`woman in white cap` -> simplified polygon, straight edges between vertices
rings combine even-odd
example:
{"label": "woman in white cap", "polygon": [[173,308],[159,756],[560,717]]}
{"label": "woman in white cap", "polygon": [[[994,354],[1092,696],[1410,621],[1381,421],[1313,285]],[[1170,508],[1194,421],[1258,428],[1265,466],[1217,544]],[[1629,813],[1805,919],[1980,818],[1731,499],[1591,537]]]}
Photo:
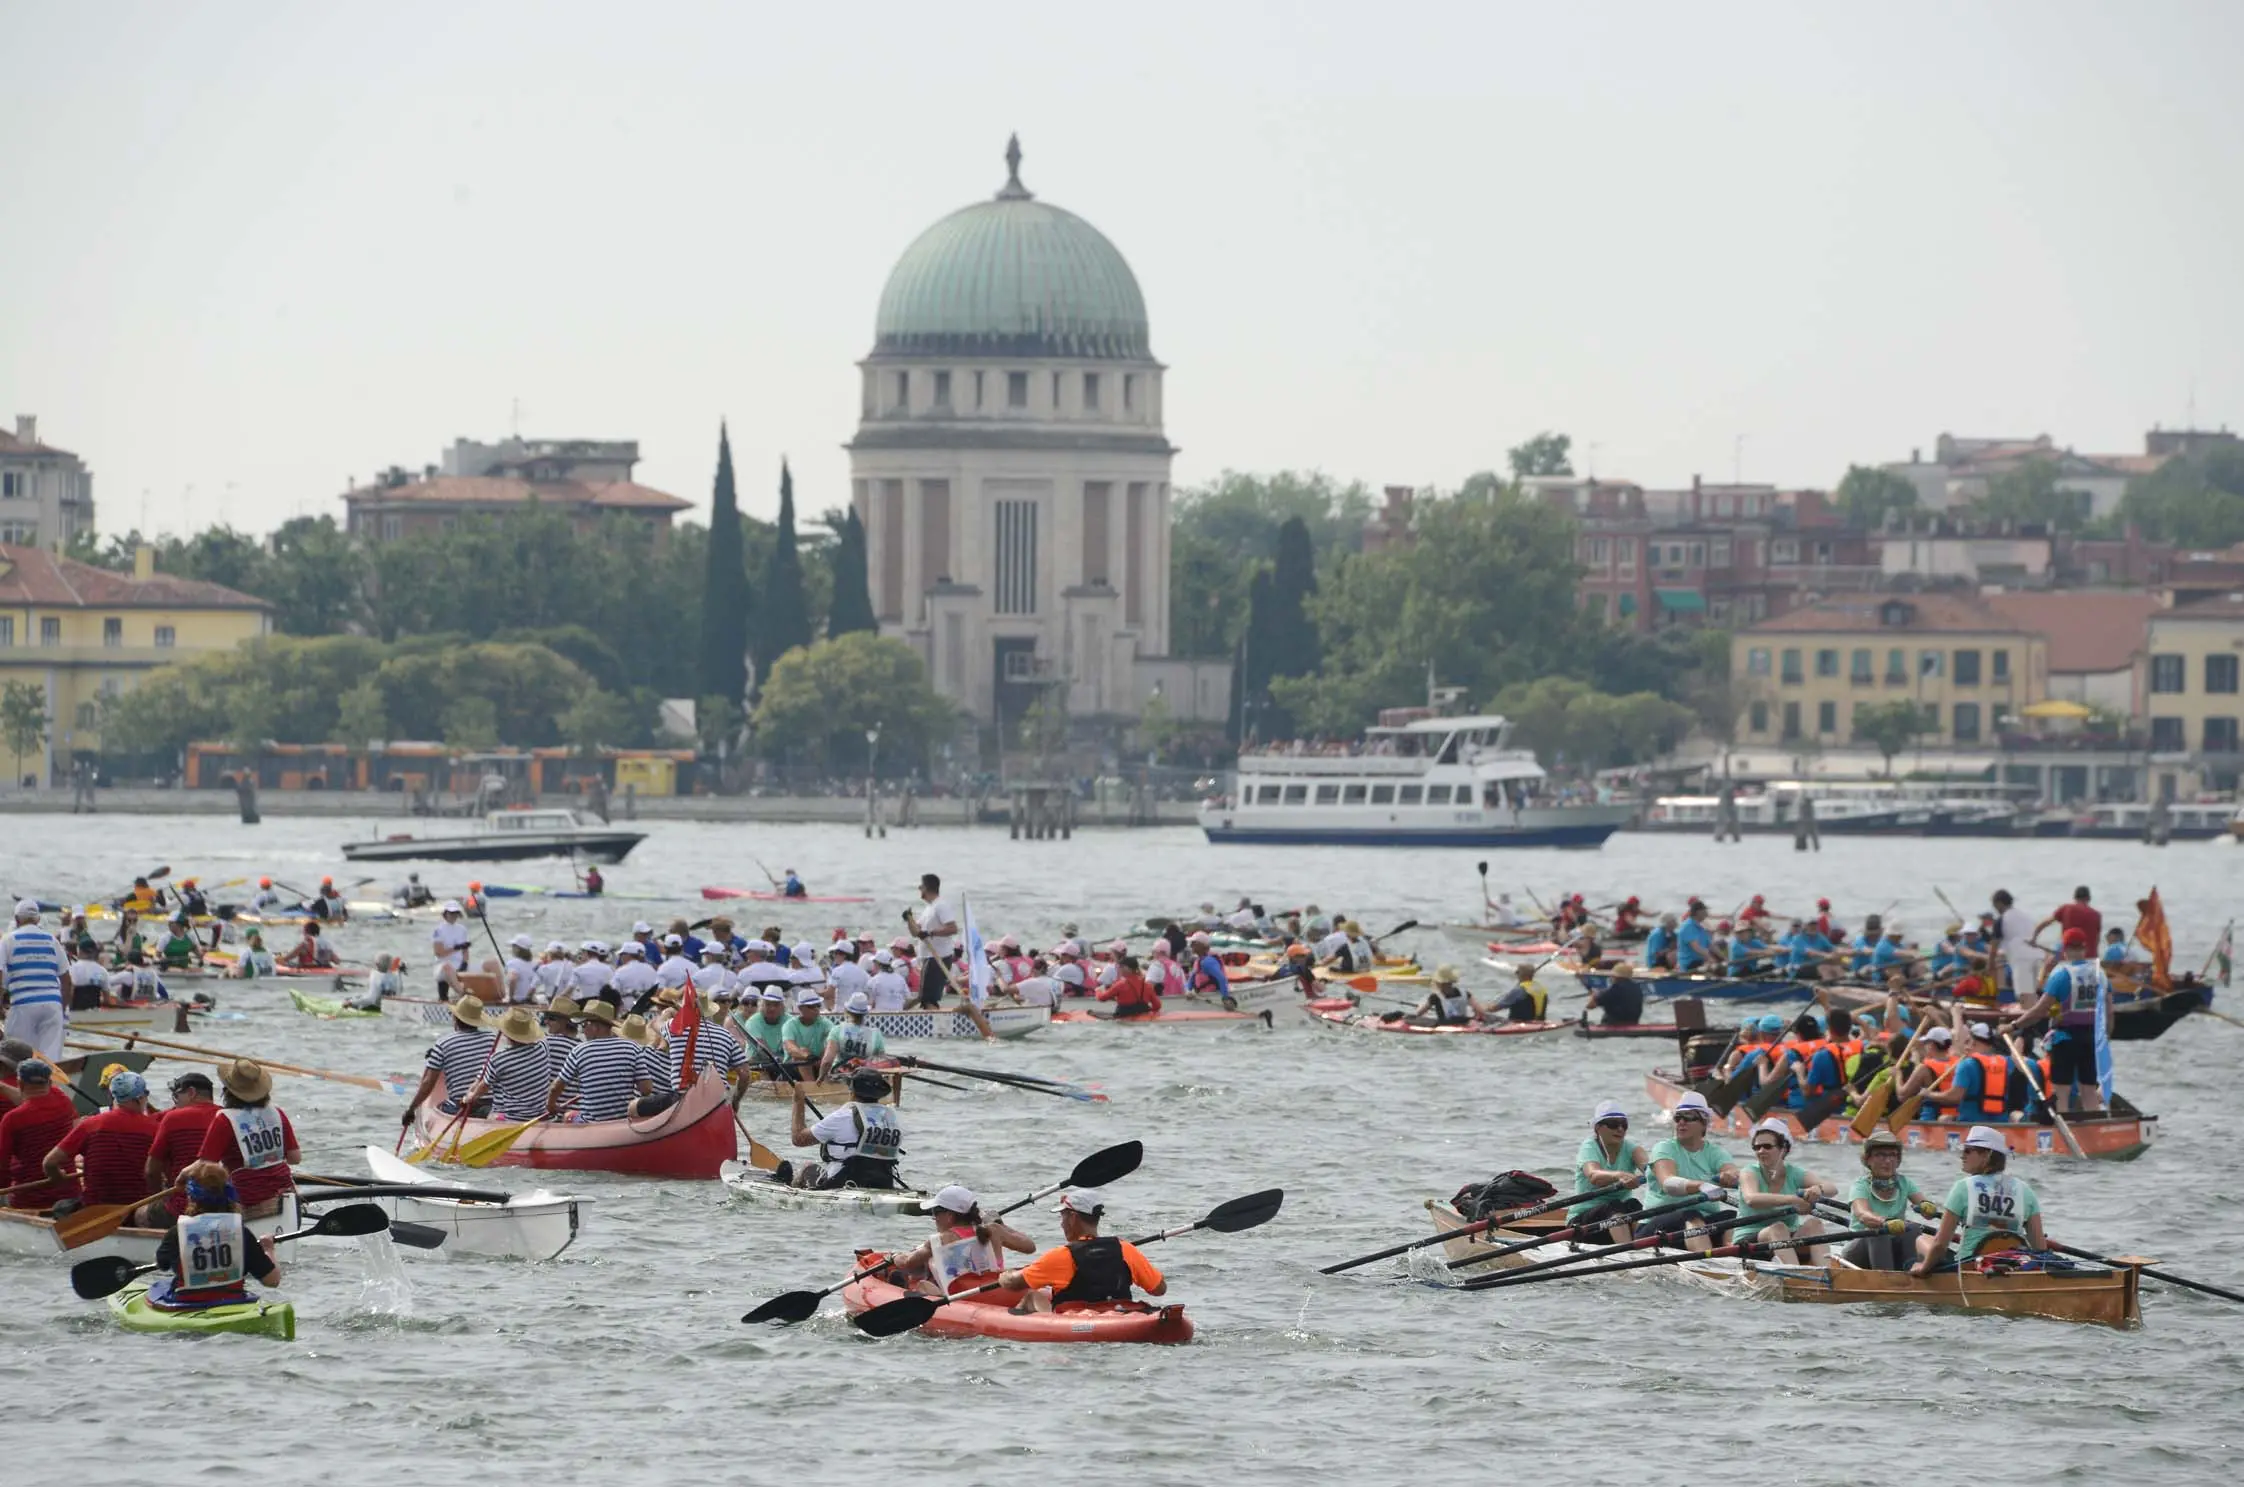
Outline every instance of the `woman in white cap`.
{"label": "woman in white cap", "polygon": [[534,942],[529,935],[517,933],[509,942],[509,955],[504,968],[508,1002],[515,1004],[526,1004],[533,1000],[536,987],[536,964],[534,956]]}
{"label": "woman in white cap", "polygon": [[[1655,1207],[1696,1193],[1702,1201],[1645,1221],[1638,1226],[1639,1233],[1671,1234],[1728,1215],[1724,1190],[1737,1187],[1739,1170],[1726,1153],[1706,1139],[1713,1117],[1705,1098],[1694,1090],[1681,1095],[1672,1112],[1674,1135],[1655,1144],[1649,1154],[1649,1176],[1645,1191],[1646,1206]],[[1685,1241],[1693,1249],[1711,1247],[1704,1235]]]}
{"label": "woman in white cap", "polygon": [[1612,1192],[1642,1175],[1652,1162],[1648,1149],[1628,1139],[1629,1118],[1624,1107],[1615,1101],[1600,1102],[1593,1116],[1592,1132],[1577,1149],[1575,1191],[1589,1198],[1567,1208],[1569,1224],[1610,1222],[1613,1242],[1623,1242],[1630,1236],[1627,1215],[1640,1211],[1644,1205],[1627,1190]]}
{"label": "woman in white cap", "polygon": [[457,978],[466,972],[471,935],[463,919],[461,906],[458,901],[448,900],[441,905],[441,921],[432,927],[431,940],[440,999],[449,999],[459,985]]}
{"label": "woman in white cap", "polygon": [[[1863,1141],[1861,1160],[1867,1174],[1855,1181],[1847,1196],[1854,1228],[1876,1228],[1914,1215],[1935,1216],[1938,1211],[1910,1178],[1902,1174],[1903,1142],[1889,1130],[1879,1129]],[[1896,1271],[1908,1268],[1918,1256],[1919,1244],[1930,1232],[1912,1223],[1900,1234],[1873,1235],[1854,1240],[1844,1252],[1844,1260],[1860,1268]]]}
{"label": "woman in white cap", "polygon": [[907,1009],[910,997],[908,982],[899,969],[894,955],[888,951],[875,951],[870,954],[871,965],[865,990],[874,1012],[899,1012]]}
{"label": "woman in white cap", "polygon": [[1941,1267],[1953,1244],[1959,1265],[1986,1254],[2022,1249],[2045,1250],[2046,1243],[2038,1197],[2022,1179],[2007,1173],[2008,1147],[2002,1133],[1989,1125],[1974,1125],[1965,1136],[1960,1161],[1962,1173],[1941,1204],[1941,1222],[1911,1273],[1922,1277]]}
{"label": "woman in white cap", "polygon": [[934,1219],[934,1233],[925,1243],[894,1261],[888,1277],[897,1283],[936,1297],[985,1283],[1003,1271],[1005,1250],[1028,1254],[1036,1250],[1032,1239],[999,1219],[982,1216],[976,1194],[961,1185],[948,1185],[920,1206],[920,1212]]}
{"label": "woman in white cap", "polygon": [[1778,1247],[1776,1256],[1780,1264],[1799,1264],[1802,1251],[1792,1247],[1791,1239],[1819,1236],[1826,1226],[1814,1214],[1815,1202],[1836,1197],[1837,1186],[1789,1162],[1793,1141],[1788,1126],[1782,1118],[1768,1117],[1755,1126],[1750,1137],[1755,1163],[1742,1169],[1738,1177],[1739,1207],[1755,1221],[1739,1227],[1738,1238],[1755,1239]]}
{"label": "woman in white cap", "polygon": [[618,946],[616,966],[608,975],[607,992],[620,1009],[627,1012],[638,1008],[642,1000],[664,985],[655,969],[647,964],[640,943],[634,940]]}
{"label": "woman in white cap", "polygon": [[850,1073],[865,1060],[885,1054],[885,1040],[880,1030],[869,1025],[870,1000],[863,992],[850,994],[843,1008],[844,1021],[831,1027],[820,1063],[819,1078],[829,1079]]}
{"label": "woman in white cap", "polygon": [[606,994],[613,968],[605,961],[606,947],[597,939],[582,942],[575,953],[575,961],[569,972],[569,994],[581,1004],[604,998],[613,1002],[616,998]]}
{"label": "woman in white cap", "polygon": [[563,941],[549,941],[535,966],[536,997],[540,1002],[549,1002],[565,997],[571,968],[568,958],[568,949]]}

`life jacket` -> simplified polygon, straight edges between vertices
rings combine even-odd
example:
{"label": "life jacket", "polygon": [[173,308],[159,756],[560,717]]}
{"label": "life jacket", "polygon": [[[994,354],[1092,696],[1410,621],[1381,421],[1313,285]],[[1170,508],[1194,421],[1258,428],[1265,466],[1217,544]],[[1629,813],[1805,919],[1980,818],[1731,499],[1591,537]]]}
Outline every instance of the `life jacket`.
{"label": "life jacket", "polygon": [[894,1188],[895,1168],[902,1151],[900,1126],[892,1109],[877,1105],[869,1106],[853,1101],[848,1109],[855,1124],[857,1140],[838,1155],[831,1143],[820,1143],[820,1156],[830,1165],[839,1162],[839,1168],[826,1176],[826,1187],[852,1185],[863,1188]]}
{"label": "life jacket", "polygon": [[1002,1255],[995,1243],[982,1240],[973,1228],[962,1231],[947,1230],[930,1244],[928,1268],[931,1277],[942,1291],[948,1294],[966,1280],[990,1276],[1004,1268]]}
{"label": "life jacket", "polygon": [[1216,958],[1211,954],[1195,961],[1190,978],[1190,987],[1193,992],[1204,992],[1221,989],[1226,982],[1208,970],[1208,962]]}
{"label": "life jacket", "polygon": [[[1965,1055],[1978,1063],[1982,1071],[1982,1089],[1977,1119],[1998,1121],[2004,1119],[2008,1060],[2005,1055],[1983,1054]],[[1957,1113],[1959,1119],[1967,1118],[1960,1106]]]}
{"label": "life jacket", "polygon": [[1529,1000],[1529,1015],[1523,1021],[1542,1021],[1548,1004],[1548,992],[1531,978],[1518,984],[1518,989],[1525,993]]}
{"label": "life jacket", "polygon": [[1931,1086],[1932,1090],[1944,1090],[1950,1087],[1957,1058],[1941,1058],[1930,1056],[1925,1056],[1920,1059],[1922,1066],[1932,1070],[1935,1076]]}
{"label": "life jacket", "polygon": [[[1824,1038],[1805,1040],[1799,1046],[1802,1060],[1797,1067],[1798,1082],[1802,1090],[1809,1095],[1827,1094],[1845,1082],[1845,1044]],[[1810,1084],[1810,1075],[1816,1055],[1827,1052],[1831,1054],[1838,1073],[1838,1082],[1832,1085]]]}
{"label": "life jacket", "polygon": [[1846,1040],[1830,1040],[1826,1045],[1832,1052],[1837,1062],[1840,1079],[1842,1084],[1852,1077],[1852,1069],[1862,1056],[1865,1046],[1864,1040],[1858,1037]]}
{"label": "life jacket", "polygon": [[1126,1302],[1133,1298],[1132,1281],[1120,1238],[1102,1237],[1091,1240],[1070,1243],[1067,1247],[1074,1261],[1074,1275],[1070,1282],[1052,1295],[1055,1306],[1067,1302]]}
{"label": "life jacket", "polygon": [[203,1306],[240,1300],[245,1298],[246,1246],[256,1241],[248,1233],[239,1213],[211,1213],[181,1217],[175,1228],[178,1254],[168,1300],[184,1306]]}

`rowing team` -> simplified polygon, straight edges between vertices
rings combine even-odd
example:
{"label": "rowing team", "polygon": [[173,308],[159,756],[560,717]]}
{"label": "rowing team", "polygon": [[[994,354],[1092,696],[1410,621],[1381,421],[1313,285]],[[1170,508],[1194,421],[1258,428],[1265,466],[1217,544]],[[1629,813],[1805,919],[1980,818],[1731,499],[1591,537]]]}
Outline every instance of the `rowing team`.
{"label": "rowing team", "polygon": [[[1891,1132],[1875,1132],[1862,1146],[1864,1175],[1845,1188],[1790,1161],[1793,1140],[1783,1119],[1766,1119],[1751,1131],[1752,1161],[1742,1167],[1707,1138],[1713,1113],[1702,1095],[1689,1091],[1673,1109],[1674,1134],[1648,1148],[1629,1139],[1629,1118],[1621,1105],[1609,1101],[1596,1108],[1592,1131],[1577,1153],[1576,1190],[1588,1200],[1568,1210],[1573,1223],[1607,1225],[1617,1242],[1658,1235],[1701,1251],[1715,1246],[1714,1232],[1734,1228],[1730,1241],[1766,1243],[1781,1263],[1800,1263],[1794,1244],[1826,1232],[1817,1206],[1843,1207],[1854,1228],[1889,1231],[1853,1240],[1840,1258],[1861,1268],[1932,1273],[1949,1260],[1966,1263],[2013,1250],[2046,1250],[2038,1199],[2026,1182],[2007,1172],[2008,1151],[2001,1133],[1986,1125],[1974,1125],[1963,1139],[1960,1176],[1937,1204],[1901,1171],[1904,1146]],[[1603,1191],[1629,1187],[1641,1179],[1644,1198],[1599,1196]]]}

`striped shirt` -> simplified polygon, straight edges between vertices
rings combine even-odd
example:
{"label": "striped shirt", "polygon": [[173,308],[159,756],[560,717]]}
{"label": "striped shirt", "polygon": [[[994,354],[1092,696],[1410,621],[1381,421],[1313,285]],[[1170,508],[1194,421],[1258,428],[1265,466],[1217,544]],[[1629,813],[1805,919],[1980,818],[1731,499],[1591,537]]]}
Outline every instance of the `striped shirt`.
{"label": "striped shirt", "polygon": [[0,986],[4,986],[11,1006],[20,1007],[44,1004],[63,1005],[62,984],[68,959],[60,938],[36,924],[20,924],[0,937]]}
{"label": "striped shirt", "polygon": [[572,1046],[561,1067],[560,1079],[576,1097],[576,1110],[586,1122],[622,1119],[637,1093],[637,1081],[641,1077],[640,1046],[617,1036],[588,1038]]}
{"label": "striped shirt", "polygon": [[639,1053],[640,1064],[639,1068],[640,1076],[649,1081],[651,1089],[658,1092],[673,1090],[677,1087],[671,1069],[666,1048],[641,1046]]}
{"label": "striped shirt", "polygon": [[561,1077],[563,1065],[568,1054],[581,1041],[574,1036],[550,1033],[539,1046],[545,1050],[548,1063],[546,1081],[549,1088],[552,1082]]}
{"label": "striped shirt", "polygon": [[551,1085],[549,1058],[541,1043],[525,1044],[503,1041],[490,1066],[487,1081],[491,1088],[496,1113],[510,1120],[527,1120],[543,1115]]}
{"label": "striped shirt", "polygon": [[[740,1040],[731,1030],[715,1020],[704,1020],[693,1037],[696,1078],[711,1070],[726,1074],[741,1067],[748,1057]],[[671,1034],[668,1061],[671,1088],[681,1088],[687,1037],[674,1029]]]}
{"label": "striped shirt", "polygon": [[429,1048],[423,1068],[442,1071],[446,1101],[456,1106],[482,1074],[496,1034],[487,1030],[475,1031],[457,1029]]}

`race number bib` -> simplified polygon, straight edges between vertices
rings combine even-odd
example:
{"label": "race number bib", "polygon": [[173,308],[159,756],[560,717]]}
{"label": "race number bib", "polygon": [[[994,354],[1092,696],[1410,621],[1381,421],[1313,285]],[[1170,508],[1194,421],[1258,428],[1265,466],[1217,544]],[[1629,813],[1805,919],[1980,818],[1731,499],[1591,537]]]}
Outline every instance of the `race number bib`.
{"label": "race number bib", "polygon": [[884,1106],[861,1107],[857,1110],[862,1130],[856,1155],[874,1160],[895,1161],[901,1152],[901,1130],[893,1111]]}
{"label": "race number bib", "polygon": [[1982,1176],[1969,1179],[1969,1222],[1971,1226],[2016,1233],[2022,1229],[2023,1219],[2016,1187],[2007,1176]]}
{"label": "race number bib", "polygon": [[215,1213],[185,1217],[179,1223],[181,1286],[190,1290],[240,1285],[246,1274],[244,1248],[248,1240],[240,1215],[230,1213]]}
{"label": "race number bib", "polygon": [[269,1107],[228,1109],[225,1114],[232,1126],[243,1157],[243,1167],[252,1170],[266,1168],[283,1162],[286,1142],[280,1115]]}

